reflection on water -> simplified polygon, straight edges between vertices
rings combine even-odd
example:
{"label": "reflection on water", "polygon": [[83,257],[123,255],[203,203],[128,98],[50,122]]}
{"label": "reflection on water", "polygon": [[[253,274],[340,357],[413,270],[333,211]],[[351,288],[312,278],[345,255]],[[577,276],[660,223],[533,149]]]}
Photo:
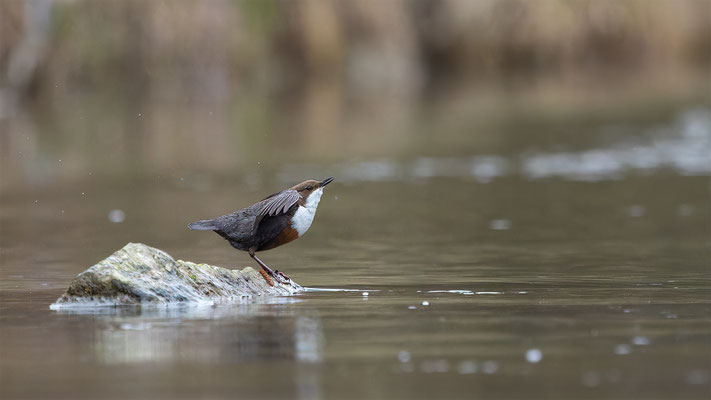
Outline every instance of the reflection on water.
{"label": "reflection on water", "polygon": [[[56,310],[59,315],[87,316],[92,318],[94,329],[93,351],[97,360],[102,363],[110,364],[140,362],[214,362],[235,363],[248,361],[252,359],[283,359],[307,362],[320,362],[322,355],[322,334],[319,320],[312,317],[296,316],[291,310],[274,308],[275,304],[294,304],[300,300],[292,297],[280,297],[249,304],[237,303],[226,305],[172,305],[160,307],[148,306],[108,306],[64,308]],[[204,327],[207,320],[212,325],[208,330]]]}
{"label": "reflection on water", "polygon": [[[257,305],[233,305],[228,307],[185,307],[170,309],[147,310],[139,307],[132,312],[121,311],[92,313],[87,309],[85,315],[93,315],[94,335],[92,349],[97,362],[107,364],[150,362],[238,363],[258,359],[279,359],[318,363],[321,359],[322,336],[318,320],[302,316],[295,316],[288,311],[272,313]],[[78,314],[61,309],[60,314]],[[205,322],[209,322],[210,327],[206,329]]]}
{"label": "reflection on water", "polygon": [[711,171],[711,115],[706,108],[684,112],[673,125],[655,128],[642,143],[629,143],[617,144],[608,148],[594,149],[576,153],[574,152],[547,154],[537,154],[523,158],[522,168],[526,176],[531,178],[562,177],[575,180],[589,180],[618,179],[630,171],[647,171],[666,167],[685,175],[708,175]]}
{"label": "reflection on water", "polygon": [[[527,151],[522,154],[508,157],[497,155],[480,155],[468,157],[420,157],[408,162],[399,162],[394,159],[384,159],[343,163],[329,168],[340,182],[344,183],[442,178],[472,178],[481,183],[487,183],[497,178],[512,175],[520,175],[530,179],[540,179],[556,177],[580,181],[595,181],[619,179],[632,173],[644,173],[665,168],[690,176],[705,176],[711,174],[711,112],[704,108],[685,111],[671,124],[647,128],[647,132],[633,138],[623,138],[623,142],[582,151],[553,152]],[[278,174],[280,182],[297,182],[302,175],[317,176],[324,167],[319,165],[286,165]],[[601,127],[602,131],[626,130],[622,127]]]}

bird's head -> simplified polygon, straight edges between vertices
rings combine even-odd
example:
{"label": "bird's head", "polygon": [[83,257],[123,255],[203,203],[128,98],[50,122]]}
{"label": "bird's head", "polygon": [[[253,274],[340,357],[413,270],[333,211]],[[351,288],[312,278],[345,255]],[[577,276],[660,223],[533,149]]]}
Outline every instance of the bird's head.
{"label": "bird's head", "polygon": [[328,184],[333,181],[334,177],[329,177],[322,181],[312,180],[307,180],[292,187],[291,189],[297,191],[301,196],[302,201],[307,202],[315,202],[317,205],[323,192],[323,188]]}

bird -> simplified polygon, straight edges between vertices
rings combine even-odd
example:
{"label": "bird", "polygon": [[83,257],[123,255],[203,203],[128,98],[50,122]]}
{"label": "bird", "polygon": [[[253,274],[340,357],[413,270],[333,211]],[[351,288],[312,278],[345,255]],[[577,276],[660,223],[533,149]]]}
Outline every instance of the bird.
{"label": "bird", "polygon": [[283,284],[290,284],[290,278],[277,270],[273,270],[257,257],[255,253],[272,249],[290,242],[304,235],[312,223],[325,186],[332,182],[334,178],[330,177],[321,181],[313,180],[307,180],[287,189],[275,193],[252,205],[237,211],[211,219],[201,220],[188,224],[188,228],[192,230],[214,231],[228,241],[235,249],[248,252],[251,258],[255,260],[262,268],[260,272],[272,287],[274,279]]}

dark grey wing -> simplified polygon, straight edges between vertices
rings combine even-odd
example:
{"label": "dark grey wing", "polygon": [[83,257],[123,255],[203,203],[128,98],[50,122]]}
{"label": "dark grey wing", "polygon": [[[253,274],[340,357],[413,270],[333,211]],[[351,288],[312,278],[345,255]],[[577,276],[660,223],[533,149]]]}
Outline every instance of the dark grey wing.
{"label": "dark grey wing", "polygon": [[285,190],[274,195],[268,198],[263,201],[264,203],[257,214],[258,217],[271,216],[283,214],[287,212],[300,198],[300,196],[298,192],[294,190]]}
{"label": "dark grey wing", "polygon": [[300,198],[300,196],[298,192],[294,190],[285,190],[267,198],[260,203],[263,203],[256,216],[253,227],[253,232],[254,232],[262,219],[267,216],[271,216],[280,215],[286,213],[291,207],[295,205]]}

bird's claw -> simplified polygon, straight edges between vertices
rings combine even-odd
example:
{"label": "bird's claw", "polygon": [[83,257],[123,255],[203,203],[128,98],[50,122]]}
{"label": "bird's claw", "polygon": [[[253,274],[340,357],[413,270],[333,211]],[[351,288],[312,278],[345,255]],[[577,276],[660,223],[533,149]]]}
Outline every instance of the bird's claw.
{"label": "bird's claw", "polygon": [[287,281],[290,281],[291,279],[283,273],[278,270],[275,270],[274,273],[282,278],[283,278]]}
{"label": "bird's claw", "polygon": [[274,279],[281,284],[286,285],[290,285],[290,278],[283,273],[277,270],[275,271],[269,271],[259,270],[260,273],[264,278],[270,286],[274,287]]}
{"label": "bird's claw", "polygon": [[275,280],[282,284],[289,285],[290,285],[290,278],[283,273],[277,270],[275,270],[272,276]]}

